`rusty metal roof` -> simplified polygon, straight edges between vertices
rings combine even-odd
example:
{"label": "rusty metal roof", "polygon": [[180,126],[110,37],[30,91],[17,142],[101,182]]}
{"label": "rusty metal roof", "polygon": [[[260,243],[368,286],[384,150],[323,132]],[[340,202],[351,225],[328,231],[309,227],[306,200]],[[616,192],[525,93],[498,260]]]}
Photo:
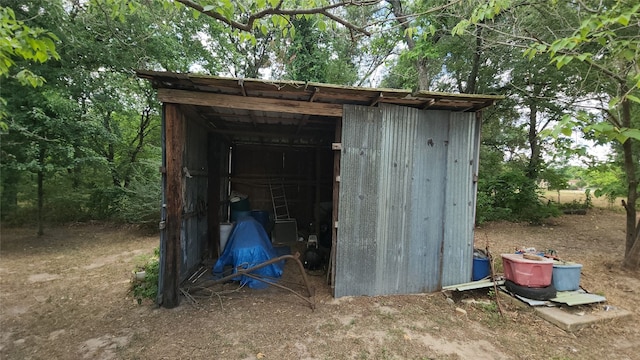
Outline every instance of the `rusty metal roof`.
{"label": "rusty metal roof", "polygon": [[373,106],[383,103],[426,109],[474,112],[489,106],[503,97],[491,95],[455,94],[446,93],[377,88],[363,88],[308,82],[229,78],[195,74],[137,70],[137,77],[149,80],[158,91],[158,97],[161,102],[182,104],[186,116],[202,122],[210,131],[220,133],[232,142],[281,144],[286,145],[325,145],[333,141],[336,120],[342,118],[342,104]]}

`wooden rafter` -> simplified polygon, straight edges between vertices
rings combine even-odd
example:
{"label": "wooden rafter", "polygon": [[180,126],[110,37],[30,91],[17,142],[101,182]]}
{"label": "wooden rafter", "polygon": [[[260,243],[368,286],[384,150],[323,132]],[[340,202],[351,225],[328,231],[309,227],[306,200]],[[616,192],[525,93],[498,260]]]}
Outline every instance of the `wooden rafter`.
{"label": "wooden rafter", "polygon": [[436,101],[435,99],[429,99],[419,108],[424,109],[426,109],[432,106]]}
{"label": "wooden rafter", "polygon": [[376,98],[368,105],[371,107],[376,106],[384,97],[383,93],[381,91]]}

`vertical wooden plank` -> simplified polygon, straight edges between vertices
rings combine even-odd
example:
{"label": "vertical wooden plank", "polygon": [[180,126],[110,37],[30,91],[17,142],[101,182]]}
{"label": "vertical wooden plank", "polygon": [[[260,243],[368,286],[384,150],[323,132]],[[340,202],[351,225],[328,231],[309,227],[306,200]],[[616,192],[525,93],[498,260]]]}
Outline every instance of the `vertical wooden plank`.
{"label": "vertical wooden plank", "polygon": [[219,228],[220,220],[219,214],[220,192],[220,146],[216,135],[209,134],[208,138],[207,151],[208,184],[207,182],[207,220],[208,238],[209,240],[206,253],[210,258],[219,257],[221,252],[220,245],[220,232]]}
{"label": "vertical wooden plank", "polygon": [[[337,181],[340,175],[340,170],[341,152],[337,150],[338,151],[334,151],[333,186],[332,211],[332,222],[331,226],[332,230],[332,246],[330,256],[330,280],[332,296],[335,296],[335,283],[336,261],[337,238],[338,232],[336,225],[338,221],[339,197],[339,181]],[[335,138],[335,142],[341,142],[342,136],[342,117],[336,121]]]}
{"label": "vertical wooden plank", "polygon": [[314,210],[313,214],[314,218],[314,224],[315,226],[313,231],[319,236],[320,232],[320,218],[321,180],[322,173],[321,158],[321,149],[316,147],[315,152],[315,170],[314,174],[315,180],[315,187],[314,200],[313,202],[314,206]]}
{"label": "vertical wooden plank", "polygon": [[164,267],[163,300],[162,306],[172,308],[179,305],[179,282],[181,245],[180,238],[182,219],[183,198],[182,185],[182,169],[184,149],[184,139],[185,131],[183,117],[177,104],[164,104],[165,124],[166,164],[166,230],[167,230]]}

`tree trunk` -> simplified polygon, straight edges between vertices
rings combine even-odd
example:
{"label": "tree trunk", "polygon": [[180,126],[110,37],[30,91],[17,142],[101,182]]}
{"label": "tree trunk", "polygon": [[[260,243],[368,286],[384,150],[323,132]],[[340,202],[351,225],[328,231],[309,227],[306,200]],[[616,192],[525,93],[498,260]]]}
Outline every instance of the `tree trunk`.
{"label": "tree trunk", "polygon": [[132,165],[136,163],[138,155],[140,154],[143,149],[145,142],[146,136],[148,133],[148,129],[151,123],[151,113],[152,109],[151,106],[147,106],[142,112],[140,116],[140,120],[136,137],[132,140],[130,145],[133,149],[129,158],[129,163],[128,170],[125,172],[123,181],[125,190],[126,188],[127,190],[130,186],[132,178],[132,173],[131,169]]}
{"label": "tree trunk", "polygon": [[43,203],[44,193],[43,189],[44,175],[44,167],[45,151],[41,144],[39,152],[39,169],[37,175],[37,199],[38,205],[37,216],[38,236],[42,236],[44,234],[43,227]]}
{"label": "tree trunk", "polygon": [[[534,100],[529,107],[530,108],[529,125],[528,140],[531,150],[531,157],[527,169],[526,176],[531,179],[537,179],[538,170],[540,161],[540,147],[538,142],[537,123],[537,116],[538,110],[537,105]],[[539,93],[536,90],[535,94]]]}
{"label": "tree trunk", "polygon": [[[416,70],[418,74],[418,90],[429,90],[430,83],[430,79],[428,71],[428,60],[420,54],[418,54],[415,64]],[[407,30],[410,26],[406,16],[403,11],[401,1],[399,0],[391,0],[387,2],[392,6],[392,11],[395,17],[403,31]],[[409,50],[415,50],[416,45],[412,37],[406,34],[405,39]]]}
{"label": "tree trunk", "polygon": [[635,269],[633,270],[640,268],[640,241],[635,241],[634,245],[629,251],[626,255],[623,264],[623,266],[630,269]]}
{"label": "tree trunk", "polygon": [[483,46],[482,37],[482,27],[478,26],[476,28],[476,45],[473,58],[472,68],[469,74],[465,91],[465,93],[472,94],[477,91],[477,80],[480,67],[482,51],[482,44]]}
{"label": "tree trunk", "polygon": [[2,183],[2,189],[0,196],[1,218],[4,219],[8,216],[15,213],[18,207],[18,186],[20,179],[20,172],[8,170],[4,170],[0,176],[0,180]]}
{"label": "tree trunk", "polygon": [[[640,267],[640,245],[638,239],[638,232],[636,203],[638,196],[638,179],[636,173],[636,165],[633,154],[633,139],[629,138],[623,144],[624,167],[626,174],[628,186],[627,201],[624,205],[626,212],[626,233],[624,266],[629,268],[636,269]],[[626,97],[622,102],[622,125],[627,128],[631,128],[631,105]],[[622,90],[627,90],[623,85]]]}

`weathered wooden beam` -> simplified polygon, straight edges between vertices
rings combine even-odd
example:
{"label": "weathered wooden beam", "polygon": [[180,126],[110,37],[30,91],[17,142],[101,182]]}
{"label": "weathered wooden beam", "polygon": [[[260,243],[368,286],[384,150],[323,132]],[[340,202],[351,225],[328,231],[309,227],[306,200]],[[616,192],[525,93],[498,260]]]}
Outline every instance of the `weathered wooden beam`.
{"label": "weathered wooden beam", "polygon": [[221,154],[220,150],[221,136],[209,135],[207,141],[207,162],[208,172],[207,195],[208,208],[207,209],[207,219],[208,241],[206,254],[211,258],[218,258],[222,252],[220,248],[220,225],[219,207],[212,204],[220,204],[221,169],[220,162]]}
{"label": "weathered wooden beam", "polygon": [[[261,123],[296,126],[300,122],[299,118],[295,117],[290,117],[284,118],[277,116],[255,116],[256,120]],[[306,125],[311,124],[329,124],[333,125],[334,117],[312,117],[307,115]],[[236,119],[245,119],[247,114],[224,114],[224,120],[236,121]],[[218,115],[213,113],[212,117],[216,117]],[[210,112],[206,112],[202,112],[205,114]]]}
{"label": "weathered wooden beam", "polygon": [[342,104],[335,104],[320,103],[283,99],[275,99],[255,97],[249,98],[242,96],[230,95],[172,89],[160,88],[158,91],[158,99],[163,102],[168,103],[174,103],[237,109],[287,113],[338,117],[342,117]]}
{"label": "weathered wooden beam", "polygon": [[[334,151],[333,171],[334,177],[333,185],[332,210],[332,223],[336,224],[338,220],[339,202],[339,196],[340,184],[337,180],[340,176],[341,151]],[[338,228],[333,225],[331,234],[332,238],[332,246],[330,256],[329,272],[328,273],[327,279],[331,286],[331,292],[334,297],[335,295],[336,263],[336,256],[338,236]],[[342,119],[340,119],[336,122],[335,135],[335,142],[341,144],[342,138]]]}
{"label": "weathered wooden beam", "polygon": [[313,139],[322,138],[323,136],[327,136],[331,133],[328,131],[316,131],[312,134],[307,133],[300,135],[295,133],[289,132],[263,131],[230,130],[222,129],[214,129],[209,132],[226,135],[239,135],[246,136],[267,137],[279,138],[313,140]]}
{"label": "weathered wooden beam", "polygon": [[174,104],[164,104],[166,171],[165,194],[166,204],[166,225],[165,248],[163,279],[162,306],[169,308],[178,307],[180,300],[179,294],[181,249],[180,232],[182,217],[183,202],[182,183],[182,167],[184,151],[185,131],[185,123],[184,118],[178,106]]}

